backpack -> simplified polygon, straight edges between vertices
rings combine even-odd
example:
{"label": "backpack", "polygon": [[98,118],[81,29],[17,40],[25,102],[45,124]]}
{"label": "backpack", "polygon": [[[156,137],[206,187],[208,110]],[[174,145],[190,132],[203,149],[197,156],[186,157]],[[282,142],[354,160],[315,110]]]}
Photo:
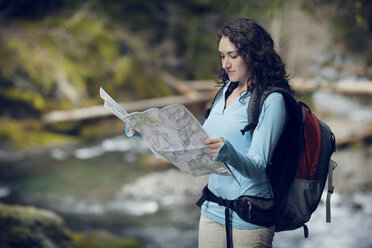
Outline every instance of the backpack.
{"label": "backpack", "polygon": [[[260,94],[254,89],[248,104],[248,125],[241,130],[243,136],[249,130],[252,135],[257,124],[265,98],[275,91],[281,93],[285,101],[287,113],[289,117],[276,146],[271,159],[271,163],[267,165],[266,172],[273,191],[274,199],[271,200],[252,196],[242,196],[235,200],[226,200],[216,196],[206,186],[201,197],[197,203],[200,208],[205,200],[215,202],[226,207],[225,218],[228,247],[232,247],[231,236],[231,225],[228,212],[230,208],[237,213],[242,219],[251,223],[263,226],[270,226],[275,225],[275,232],[304,228],[304,236],[308,238],[308,229],[305,224],[309,219],[319,204],[328,176],[328,189],[326,203],[326,222],[330,222],[330,197],[334,189],[332,182],[332,173],[337,164],[330,159],[335,150],[335,136],[327,125],[316,117],[305,103],[296,101],[294,97],[285,89],[277,87],[273,87]],[[217,93],[212,103],[211,108],[207,110],[206,117],[207,119],[214,103],[222,94],[224,86]]]}

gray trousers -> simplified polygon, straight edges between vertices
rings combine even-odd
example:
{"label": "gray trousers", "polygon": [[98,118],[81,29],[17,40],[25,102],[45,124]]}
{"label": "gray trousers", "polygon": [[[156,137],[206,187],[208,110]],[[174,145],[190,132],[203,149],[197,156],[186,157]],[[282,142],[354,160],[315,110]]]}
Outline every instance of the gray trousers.
{"label": "gray trousers", "polygon": [[[237,229],[233,228],[232,232],[233,248],[267,248],[272,247],[272,243],[274,235],[274,226],[269,228],[249,229]],[[207,218],[201,215],[200,219],[199,228],[199,248],[226,248],[226,236],[225,225],[218,223]]]}

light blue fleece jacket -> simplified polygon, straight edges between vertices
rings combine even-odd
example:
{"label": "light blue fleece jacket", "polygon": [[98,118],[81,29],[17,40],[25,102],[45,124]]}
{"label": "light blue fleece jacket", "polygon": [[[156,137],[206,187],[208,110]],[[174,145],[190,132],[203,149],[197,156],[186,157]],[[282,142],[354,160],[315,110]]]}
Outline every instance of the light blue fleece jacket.
{"label": "light blue fleece jacket", "polygon": [[[284,99],[280,93],[273,93],[268,96],[264,102],[257,126],[252,137],[249,131],[243,136],[240,131],[248,124],[247,107],[251,95],[250,91],[244,99],[236,98],[225,110],[225,94],[228,84],[227,84],[220,98],[216,100],[208,118],[205,122],[203,126],[210,137],[222,137],[225,141],[214,160],[221,162],[226,162],[241,185],[239,185],[232,176],[222,176],[215,174],[209,176],[208,188],[217,196],[231,200],[235,199],[242,195],[248,195],[269,198],[273,197],[271,187],[265,172],[266,166],[270,161],[275,147],[286,122],[286,111]],[[207,201],[202,206],[201,213],[208,218],[222,224],[225,224],[225,207],[212,202]],[[233,210],[231,219],[233,228],[246,229],[261,228],[259,226],[246,222],[239,218]]]}

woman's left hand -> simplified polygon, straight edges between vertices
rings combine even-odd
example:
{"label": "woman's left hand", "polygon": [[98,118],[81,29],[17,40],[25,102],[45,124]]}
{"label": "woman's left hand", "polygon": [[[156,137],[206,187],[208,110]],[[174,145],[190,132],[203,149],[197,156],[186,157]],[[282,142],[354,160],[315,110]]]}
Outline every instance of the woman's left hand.
{"label": "woman's left hand", "polygon": [[213,158],[215,158],[217,156],[218,152],[224,143],[224,139],[220,137],[216,138],[210,138],[208,137],[205,142],[206,145],[208,145]]}

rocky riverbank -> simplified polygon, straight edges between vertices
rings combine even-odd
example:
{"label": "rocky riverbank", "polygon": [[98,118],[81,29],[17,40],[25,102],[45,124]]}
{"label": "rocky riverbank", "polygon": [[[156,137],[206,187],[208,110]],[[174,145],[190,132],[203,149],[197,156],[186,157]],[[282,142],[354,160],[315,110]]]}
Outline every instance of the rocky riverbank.
{"label": "rocky riverbank", "polygon": [[63,219],[53,211],[28,206],[10,205],[0,204],[0,239],[1,247],[8,248],[16,247],[55,248],[101,248],[105,247],[116,248],[136,248],[141,247],[141,243],[134,239],[117,237],[107,232],[74,233],[69,230],[66,226]]}
{"label": "rocky riverbank", "polygon": [[[75,165],[69,167],[64,164],[57,165],[56,150],[63,158],[77,156],[83,152],[96,151],[102,148],[112,152],[112,147],[121,147],[120,153],[112,154],[108,157],[118,156],[115,160],[119,159],[123,167],[130,151],[138,151],[134,158],[139,162],[134,165],[125,164],[126,172],[133,166],[139,169],[146,166],[149,174],[141,173],[137,180],[128,180],[136,176],[131,174],[126,180],[123,174],[119,181],[125,183],[112,199],[93,202],[94,206],[100,206],[103,210],[102,214],[108,214],[115,215],[119,211],[121,217],[128,221],[122,224],[120,233],[111,234],[114,229],[101,230],[105,225],[91,225],[88,233],[80,232],[86,228],[72,227],[72,221],[65,218],[67,225],[55,212],[32,207],[13,206],[0,204],[0,230],[7,230],[0,234],[0,244],[7,244],[3,247],[32,247],[31,243],[36,247],[91,247],[141,247],[141,243],[137,240],[124,238],[121,236],[138,237],[143,243],[154,238],[145,233],[138,234],[144,227],[137,227],[143,220],[129,220],[125,218],[135,210],[134,215],[149,213],[151,217],[162,214],[162,209],[166,208],[169,212],[172,206],[191,201],[199,195],[202,187],[206,183],[201,180],[196,183],[196,178],[176,170],[167,170],[169,163],[163,160],[159,160],[142,150],[141,140],[130,140],[130,150],[127,146],[126,136],[122,139],[111,138],[87,147],[66,147],[43,149],[16,154],[9,156],[4,152],[0,164],[0,190],[12,192],[11,184],[13,180],[24,174],[30,176],[34,172],[53,166],[53,171],[48,171],[48,175],[56,172],[60,167],[71,172],[68,176],[70,181],[77,171],[73,170],[78,165],[71,161]],[[340,217],[336,215],[340,208],[347,206],[347,211],[359,213],[368,212],[367,205],[361,204],[357,194],[372,192],[372,186],[370,179],[372,175],[372,146],[367,142],[361,142],[352,146],[340,149],[331,157],[339,164],[334,173],[335,195],[333,199],[342,198],[342,201],[333,201],[336,222]],[[82,211],[87,213],[87,208],[91,206],[91,199],[80,199],[73,201],[71,205],[59,208],[56,200],[49,194],[32,194],[33,199],[22,204],[36,205],[42,201],[51,203],[40,207],[52,209],[61,214],[65,211],[78,215]],[[86,195],[96,195],[103,191],[104,181],[100,181],[98,175],[107,171],[114,171],[115,175],[124,172],[109,166],[113,160],[107,160],[96,157],[90,159],[80,158],[79,162],[88,161],[89,166],[84,167],[84,177],[91,177],[96,176],[96,181],[101,182],[97,189],[90,189]],[[161,234],[164,230],[160,228],[158,220],[154,220],[151,224],[151,233],[157,230]],[[149,211],[145,208],[149,202],[156,207],[156,211]],[[105,165],[105,169],[94,175],[95,168],[101,168],[100,164]],[[177,210],[177,220],[185,217]],[[79,230],[79,234],[72,232],[69,228]],[[160,245],[154,247],[164,247],[161,242],[157,241]],[[92,172],[91,176],[86,175],[87,171]],[[163,221],[165,216],[158,217]],[[194,217],[193,224],[198,222]],[[111,186],[115,181],[110,181]],[[58,184],[64,184],[58,180]],[[106,219],[105,215],[102,220]],[[132,227],[133,223],[137,223]]]}

